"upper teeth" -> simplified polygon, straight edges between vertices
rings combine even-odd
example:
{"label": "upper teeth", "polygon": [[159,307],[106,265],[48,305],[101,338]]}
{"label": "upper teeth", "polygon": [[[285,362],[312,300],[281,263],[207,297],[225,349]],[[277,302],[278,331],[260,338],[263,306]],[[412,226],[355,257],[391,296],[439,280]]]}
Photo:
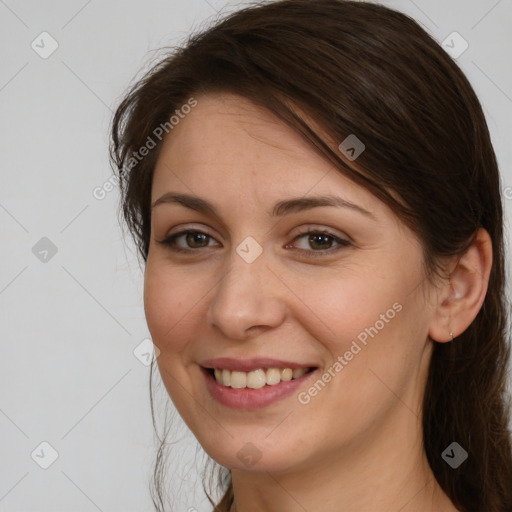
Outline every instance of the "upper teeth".
{"label": "upper teeth", "polygon": [[249,372],[237,371],[233,371],[225,369],[216,369],[214,371],[216,381],[222,385],[238,389],[247,388],[257,389],[267,385],[275,385],[283,381],[288,381],[299,378],[307,372],[308,368],[290,369],[292,368],[278,368],[258,369]]}

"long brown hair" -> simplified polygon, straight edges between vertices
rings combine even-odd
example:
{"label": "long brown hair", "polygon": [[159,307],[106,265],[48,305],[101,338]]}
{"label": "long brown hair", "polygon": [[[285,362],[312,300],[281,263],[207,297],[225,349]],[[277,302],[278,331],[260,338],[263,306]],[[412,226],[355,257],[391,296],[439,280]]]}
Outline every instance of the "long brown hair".
{"label": "long brown hair", "polygon": [[[122,193],[122,213],[143,259],[147,259],[150,236],[150,205],[152,177],[161,142],[143,158],[133,158],[162,125],[170,129],[169,116],[196,95],[216,91],[235,92],[272,111],[300,134],[343,174],[369,190],[393,209],[397,216],[413,230],[423,243],[426,267],[433,276],[441,257],[462,255],[480,226],[487,230],[493,242],[493,264],[484,305],[468,329],[450,343],[435,343],[423,403],[423,432],[425,452],[437,481],[460,511],[512,512],[512,453],[510,433],[507,428],[510,407],[506,392],[507,362],[509,358],[508,309],[504,291],[503,217],[499,171],[481,106],[465,75],[432,37],[408,16],[374,3],[337,0],[284,0],[247,7],[231,14],[165,57],[132,87],[116,111],[112,130],[111,155]],[[367,146],[354,165],[336,146],[353,133]],[[440,455],[455,440],[470,454],[458,469],[452,469]],[[220,477],[226,492],[216,511],[228,511],[233,493],[228,471]],[[163,510],[161,472],[162,441],[154,473],[159,504],[152,498],[158,510]],[[314,119],[316,128],[304,119]]]}

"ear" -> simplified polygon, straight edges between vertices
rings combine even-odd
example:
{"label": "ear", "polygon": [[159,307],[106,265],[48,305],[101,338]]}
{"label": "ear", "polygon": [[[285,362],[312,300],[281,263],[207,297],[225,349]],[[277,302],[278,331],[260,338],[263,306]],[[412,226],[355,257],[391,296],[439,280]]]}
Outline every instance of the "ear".
{"label": "ear", "polygon": [[434,340],[440,342],[448,342],[465,331],[475,318],[480,310],[487,292],[489,277],[492,265],[492,241],[486,229],[480,228],[477,232],[473,242],[462,256],[458,257],[456,261],[451,263],[451,271],[449,271],[449,279],[438,289],[435,313],[432,319],[428,335]]}

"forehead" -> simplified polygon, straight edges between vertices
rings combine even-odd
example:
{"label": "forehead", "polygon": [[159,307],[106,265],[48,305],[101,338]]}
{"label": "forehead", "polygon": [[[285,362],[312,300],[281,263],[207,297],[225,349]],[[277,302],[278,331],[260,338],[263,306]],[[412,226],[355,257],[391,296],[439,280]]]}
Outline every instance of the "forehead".
{"label": "forehead", "polygon": [[322,159],[319,155],[315,154],[303,138],[269,111],[255,105],[244,97],[218,93],[200,96],[197,100],[198,103],[165,138],[161,155],[176,165],[181,164],[191,166],[207,164],[216,168],[226,164],[234,164],[239,161],[241,169],[261,168],[261,162],[283,164],[290,162],[292,168],[295,161],[312,162],[319,163]]}
{"label": "forehead", "polygon": [[357,197],[361,206],[376,202],[376,197],[344,176],[319,154],[311,146],[302,136],[267,110],[239,96],[223,93],[197,96],[197,104],[165,138],[155,170],[153,179],[152,202],[170,189],[214,198],[219,201],[226,200],[239,201],[248,195],[268,198],[270,202],[278,200],[285,196],[304,196],[309,194],[342,192],[353,199]]}

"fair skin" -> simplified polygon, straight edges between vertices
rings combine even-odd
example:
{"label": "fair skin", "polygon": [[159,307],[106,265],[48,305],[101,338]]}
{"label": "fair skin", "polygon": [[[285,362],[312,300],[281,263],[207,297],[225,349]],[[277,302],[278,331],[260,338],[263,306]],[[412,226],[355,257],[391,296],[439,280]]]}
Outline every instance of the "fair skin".
{"label": "fair skin", "polygon": [[[296,133],[266,111],[241,98],[227,94],[196,96],[198,104],[165,139],[154,173],[151,204],[169,192],[191,195],[209,201],[217,213],[200,212],[176,202],[162,202],[152,209],[150,247],[146,266],[144,295],[146,318],[154,342],[160,351],[158,366],[167,390],[183,419],[206,451],[215,461],[231,469],[237,512],[276,511],[343,512],[451,512],[457,510],[438,485],[428,465],[422,444],[421,401],[434,342],[448,342],[465,330],[477,314],[485,296],[492,254],[489,236],[482,229],[465,256],[445,263],[451,278],[434,284],[425,277],[421,242],[378,198],[340,174]],[[199,362],[216,357],[246,358],[267,357],[300,363],[318,368],[304,379],[297,392],[257,410],[240,410],[217,402],[208,391]],[[299,401],[298,392],[304,393],[345,354],[354,340],[372,325],[378,331],[344,367],[306,404]],[[336,195],[358,207],[321,206],[276,217],[270,215],[276,203],[290,198]],[[250,235],[263,251],[249,264],[235,250]],[[173,245],[189,251],[181,253],[157,242],[187,228],[208,236],[196,238],[180,236]],[[260,458],[249,467],[237,454],[251,442]],[[306,235],[314,230],[326,230],[333,235],[327,241]]]}

